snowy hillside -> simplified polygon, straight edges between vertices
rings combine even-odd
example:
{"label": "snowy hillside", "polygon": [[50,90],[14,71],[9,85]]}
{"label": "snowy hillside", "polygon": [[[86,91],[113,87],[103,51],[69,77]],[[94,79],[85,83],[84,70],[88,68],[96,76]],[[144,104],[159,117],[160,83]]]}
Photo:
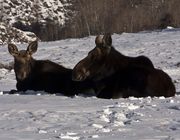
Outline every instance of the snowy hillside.
{"label": "snowy hillside", "polygon": [[[157,68],[161,68],[171,76],[176,86],[177,92],[175,97],[167,98],[162,97],[158,98],[135,98],[131,97],[127,99],[120,99],[112,100],[98,99],[95,97],[90,97],[78,96],[73,98],[62,96],[51,95],[42,91],[36,92],[32,91],[28,91],[22,95],[7,95],[8,91],[15,88],[16,81],[15,80],[14,71],[2,68],[0,68],[0,89],[1,93],[0,100],[0,139],[5,140],[56,140],[60,139],[65,140],[88,140],[92,139],[105,140],[180,140],[180,71],[180,31],[177,29],[170,29],[159,32],[145,32],[134,34],[124,33],[120,35],[114,34],[112,37],[114,47],[124,54],[130,56],[145,55],[149,57]],[[87,55],[88,51],[94,48],[95,44],[94,43],[95,36],[79,39],[70,39],[52,42],[40,42],[38,50],[34,57],[37,59],[49,59],[72,69],[77,62]],[[13,60],[12,56],[8,54],[7,45],[0,46],[0,64],[7,67],[12,65]],[[26,49],[27,44],[17,45],[22,49]]]}
{"label": "snowy hillside", "polygon": [[11,26],[8,26],[4,23],[0,22],[0,44],[5,44],[9,42],[17,42],[15,43],[19,42],[20,44],[20,42],[24,43],[26,42],[30,42],[36,39],[37,37],[34,33],[26,31],[23,31],[19,29],[15,28]]}
{"label": "snowy hillside", "polygon": [[66,16],[66,12],[68,12],[66,9],[66,8],[70,3],[69,1],[63,0],[25,0],[27,1],[21,0],[2,0],[1,5],[2,17],[2,21],[8,21],[8,23],[12,24],[18,21],[20,21],[24,23],[25,25],[29,24],[38,20],[40,23],[44,23],[48,19],[63,25],[64,24],[67,17]]}
{"label": "snowy hillside", "polygon": [[34,24],[34,30],[38,31],[38,28],[47,25],[48,22],[52,22],[60,27],[61,27],[69,20],[70,16],[69,14],[73,12],[67,7],[71,6],[71,0],[57,0],[59,1],[53,0],[25,0],[27,1],[21,0],[1,0],[0,3],[0,12],[1,10],[0,17],[0,44],[4,44],[10,41],[17,42],[28,42],[32,40],[35,35],[36,34],[34,34],[30,32],[24,32],[27,31],[31,31],[32,29],[32,24]]}

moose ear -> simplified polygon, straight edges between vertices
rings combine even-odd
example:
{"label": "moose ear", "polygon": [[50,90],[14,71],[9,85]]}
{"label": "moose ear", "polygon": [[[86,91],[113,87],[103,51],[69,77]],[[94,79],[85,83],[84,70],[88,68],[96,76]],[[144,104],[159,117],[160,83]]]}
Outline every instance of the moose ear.
{"label": "moose ear", "polygon": [[111,50],[112,46],[112,41],[111,34],[107,33],[109,34],[106,34],[104,35],[102,40],[103,44],[103,47],[106,49],[104,49],[107,55],[108,54],[109,54]]}
{"label": "moose ear", "polygon": [[112,43],[112,41],[111,34],[109,33],[107,33],[104,35],[102,41],[103,39],[103,43],[106,47],[107,46],[111,47]]}
{"label": "moose ear", "polygon": [[18,53],[18,49],[16,45],[12,44],[8,44],[8,49],[9,53],[13,56],[16,56]]}
{"label": "moose ear", "polygon": [[98,35],[95,40],[96,47],[97,46],[98,46],[102,45],[103,41],[102,43],[102,36]]}
{"label": "moose ear", "polygon": [[37,51],[38,45],[38,41],[37,40],[32,42],[28,45],[27,52],[31,55]]}

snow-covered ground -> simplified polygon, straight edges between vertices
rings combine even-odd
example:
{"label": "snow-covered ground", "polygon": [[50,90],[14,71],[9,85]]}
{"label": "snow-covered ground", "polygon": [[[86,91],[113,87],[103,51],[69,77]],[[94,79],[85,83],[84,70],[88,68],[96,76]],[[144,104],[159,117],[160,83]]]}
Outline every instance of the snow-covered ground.
{"label": "snow-covered ground", "polygon": [[[28,91],[22,95],[7,95],[8,91],[15,88],[16,80],[15,82],[14,70],[9,71],[6,69],[0,69],[0,125],[0,139],[5,140],[56,140],[60,139],[67,140],[84,140],[89,139],[112,140],[180,140],[180,67],[180,31],[177,29],[172,29],[159,32],[145,32],[133,34],[128,33],[124,33],[120,35],[115,34],[112,36],[114,47],[124,54],[129,56],[146,55],[153,61],[155,67],[160,68],[167,72],[172,78],[176,86],[177,92],[176,96],[171,98],[135,98],[131,97],[127,99],[121,99],[111,100],[99,99],[95,97],[89,97],[79,96],[71,98],[69,97],[52,95],[40,91],[38,92]],[[33,56],[37,59],[49,59],[72,69],[77,62],[87,55],[88,51],[95,47],[94,41],[95,36],[90,37],[79,39],[68,39],[60,41],[50,42],[43,42],[39,43],[39,47],[37,53]],[[7,45],[5,46],[0,46],[0,64],[9,65],[14,59],[8,54]],[[19,45],[19,48],[26,49],[27,44]]]}

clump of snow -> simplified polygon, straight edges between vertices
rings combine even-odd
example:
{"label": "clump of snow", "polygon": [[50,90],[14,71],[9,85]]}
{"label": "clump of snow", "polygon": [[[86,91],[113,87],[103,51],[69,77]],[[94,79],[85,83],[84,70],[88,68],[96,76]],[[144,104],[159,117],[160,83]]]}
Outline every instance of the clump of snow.
{"label": "clump of snow", "polygon": [[175,28],[171,26],[167,26],[167,29],[175,29]]}
{"label": "clump of snow", "polygon": [[167,26],[166,28],[161,31],[163,32],[172,31],[176,31],[177,29],[171,26]]}
{"label": "clump of snow", "polygon": [[0,23],[0,43],[1,45],[7,43],[17,42],[21,42],[21,43],[34,41],[37,37],[34,33],[30,32],[22,31],[13,27],[9,26],[8,26],[5,24],[1,22]]}
{"label": "clump of snow", "polygon": [[[72,17],[71,11],[69,7],[71,6],[71,0],[65,1],[67,0],[25,0],[27,1],[21,0],[4,0],[0,2],[1,19],[0,26],[0,44],[3,44],[11,42],[27,42],[31,41],[36,37],[34,33],[26,31],[31,31],[31,28],[32,24],[37,23],[42,26],[46,25],[51,22],[55,23],[57,25],[62,26],[69,20],[70,16]],[[16,27],[18,28],[13,28]]]}
{"label": "clump of snow", "polygon": [[48,20],[50,20],[61,25],[63,25],[67,19],[66,13],[68,12],[66,8],[67,6],[71,4],[70,1],[60,0],[32,0],[34,1],[29,0],[23,1],[25,0],[3,0],[1,7],[2,12],[3,10],[2,21],[5,21],[12,25],[14,23],[18,21],[20,21],[24,24],[26,25],[30,25],[32,22],[36,22],[37,21],[41,23],[43,23],[47,21]]}
{"label": "clump of snow", "polygon": [[92,126],[96,128],[101,129],[103,128],[103,126],[99,124],[92,124]]}

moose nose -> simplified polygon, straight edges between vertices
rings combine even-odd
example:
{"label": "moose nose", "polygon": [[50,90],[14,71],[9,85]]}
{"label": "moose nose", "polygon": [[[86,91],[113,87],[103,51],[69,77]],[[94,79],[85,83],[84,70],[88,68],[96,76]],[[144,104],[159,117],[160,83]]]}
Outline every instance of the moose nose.
{"label": "moose nose", "polygon": [[72,76],[72,80],[75,81],[81,81],[82,79],[81,75],[74,72],[73,72]]}
{"label": "moose nose", "polygon": [[23,73],[17,74],[17,79],[20,81],[24,80],[26,77],[26,72],[21,72]]}
{"label": "moose nose", "polygon": [[81,75],[79,75],[75,77],[74,75],[72,78],[72,80],[75,81],[81,81],[82,80]]}
{"label": "moose nose", "polygon": [[88,75],[88,71],[87,73],[86,69],[82,68],[84,69],[82,69],[78,71],[73,71],[72,76],[72,80],[75,81],[82,81],[86,79]]}

